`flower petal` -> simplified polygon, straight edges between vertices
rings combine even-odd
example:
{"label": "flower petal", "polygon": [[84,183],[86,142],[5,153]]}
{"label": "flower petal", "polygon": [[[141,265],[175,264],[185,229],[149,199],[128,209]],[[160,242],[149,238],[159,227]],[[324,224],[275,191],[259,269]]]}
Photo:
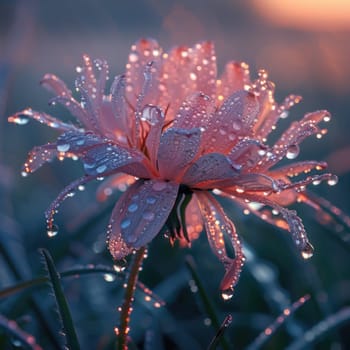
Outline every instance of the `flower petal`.
{"label": "flower petal", "polygon": [[285,176],[292,177],[296,176],[302,173],[307,173],[314,169],[319,170],[323,170],[327,167],[327,163],[323,161],[302,161],[286,165],[280,167],[269,171],[269,175],[275,177],[281,177]]}
{"label": "flower petal", "polygon": [[[84,163],[84,169],[86,174],[93,175],[97,175],[104,176],[110,172],[120,171],[120,167],[121,168],[130,164],[135,163],[140,163],[145,158],[141,153],[128,149],[122,147],[114,144],[104,143],[106,144],[101,144],[87,150],[82,157],[81,157]],[[134,174],[132,175],[138,176],[138,174]]]}
{"label": "flower petal", "polygon": [[71,97],[72,94],[71,91],[62,80],[55,75],[53,74],[45,74],[41,81],[40,82],[41,85],[51,92],[56,96],[64,96]]}
{"label": "flower petal", "polygon": [[87,133],[76,130],[77,131],[69,131],[59,136],[57,140],[57,147],[58,151],[63,152],[68,152],[76,153],[78,157],[83,154],[87,150],[93,146],[104,143],[104,141],[101,137],[90,132]]}
{"label": "flower petal", "polygon": [[74,125],[65,123],[43,112],[34,111],[30,108],[27,108],[9,117],[8,120],[9,122],[21,125],[28,124],[29,119],[33,119],[41,123],[53,128],[65,131],[72,130],[78,130]]}
{"label": "flower petal", "polygon": [[191,57],[193,66],[192,71],[189,78],[196,82],[196,90],[201,92],[211,97],[214,101],[216,94],[216,86],[217,68],[215,51],[213,43],[209,41],[207,41],[195,45],[192,52]]}
{"label": "flower petal", "polygon": [[171,120],[185,99],[189,96],[196,92],[200,92],[210,97],[214,100],[216,87],[216,58],[214,52],[214,45],[210,42],[203,42],[192,48],[182,46],[176,47],[168,53],[164,59],[163,67],[162,84],[163,90],[160,99],[160,103],[163,107],[168,106],[167,120]]}
{"label": "flower petal", "polygon": [[31,173],[35,171],[39,168],[45,163],[51,161],[54,157],[58,155],[58,152],[56,148],[56,144],[52,144],[48,143],[48,144],[40,146],[35,147],[29,152],[28,157],[22,168],[25,173]]}
{"label": "flower petal", "polygon": [[[129,248],[137,249],[145,245],[153,239],[160,231],[164,225],[174,205],[178,192],[179,185],[171,182],[166,182],[154,180],[139,180],[132,185],[122,195],[119,199],[114,209],[110,222],[111,233],[109,237],[110,250],[115,239],[122,238]],[[114,255],[113,251],[110,252]]]}
{"label": "flower petal", "polygon": [[299,144],[306,138],[320,131],[317,124],[323,120],[327,120],[330,118],[330,114],[326,111],[317,111],[315,112],[306,114],[303,119],[299,121],[293,122],[290,126],[282,135],[273,147],[272,150],[265,155],[262,160],[253,170],[257,170],[265,168],[269,168],[286,156],[291,159],[295,158],[299,152]]}
{"label": "flower petal", "polygon": [[209,119],[215,108],[214,100],[207,95],[200,92],[196,92],[185,99],[180,108],[173,122],[173,126],[175,127],[187,129],[204,127],[209,121]]}
{"label": "flower petal", "polygon": [[200,188],[214,188],[210,186],[215,182],[231,180],[236,177],[239,173],[239,168],[235,168],[235,164],[231,162],[225,155],[218,153],[209,153],[211,154],[206,154],[201,157],[187,169],[181,181],[185,184],[191,187]]}
{"label": "flower petal", "polygon": [[166,179],[173,180],[179,176],[184,168],[191,162],[196,155],[198,151],[200,143],[200,138],[201,134],[199,129],[192,129],[188,130],[175,128],[170,128],[163,133],[160,140],[160,144],[158,152],[158,165],[161,176]]}
{"label": "flower petal", "polygon": [[276,181],[272,178],[264,174],[260,173],[246,173],[237,175],[232,181],[232,186],[236,186],[235,190],[239,193],[250,192],[257,192],[255,191],[264,192],[277,192],[282,189]]}
{"label": "flower petal", "polygon": [[[202,215],[209,242],[213,251],[218,258],[224,265],[226,272],[220,286],[221,290],[227,290],[233,288],[238,281],[244,260],[241,244],[236,231],[234,224],[228,219],[220,205],[210,193],[197,191],[195,192]],[[228,237],[235,255],[233,259],[227,256],[224,237]]]}
{"label": "flower petal", "polygon": [[[193,194],[192,198],[189,204],[187,205],[185,213],[186,227],[188,238],[190,242],[191,242],[197,239],[203,230],[203,221],[200,210],[198,206],[198,203],[195,197],[197,195]],[[184,237],[183,239],[183,234],[180,234],[180,239],[179,237],[180,243],[184,246],[188,246],[188,242]]]}
{"label": "flower petal", "polygon": [[233,162],[242,166],[246,172],[250,168],[257,164],[258,162],[266,152],[267,147],[265,146],[256,139],[244,138],[237,143],[233,148],[228,155],[228,158]]}
{"label": "flower petal", "polygon": [[232,61],[227,63],[225,67],[225,71],[217,82],[217,101],[218,105],[221,105],[223,101],[235,92],[239,90],[243,90],[246,86],[250,84],[249,71],[249,67],[247,63],[241,62],[236,62]]}
{"label": "flower petal", "polygon": [[213,116],[206,130],[205,136],[206,140],[206,152],[218,152],[227,153],[236,144],[240,135],[248,135],[254,121],[259,111],[259,106],[255,94],[242,90],[235,93],[226,99],[220,108]]}
{"label": "flower petal", "polygon": [[110,103],[105,103],[104,109],[100,116],[100,121],[101,125],[104,129],[106,134],[113,134],[112,138],[116,138],[118,139],[122,137],[125,138],[125,141],[130,137],[129,132],[132,126],[132,118],[128,118],[130,113],[132,113],[130,108],[127,104],[125,96],[126,79],[125,76],[116,76],[111,86],[109,99]]}
{"label": "flower petal", "polygon": [[[294,242],[297,248],[301,253],[304,258],[308,258],[312,256],[311,253],[312,247],[310,243],[302,221],[295,210],[290,210],[283,207],[269,197],[245,193],[241,200],[241,204],[263,220],[278,227],[289,231]],[[255,208],[246,203],[246,200],[262,204],[257,210]],[[268,206],[274,210],[274,214],[264,208],[264,206]],[[232,195],[236,196],[233,192]]]}
{"label": "flower petal", "polygon": [[69,197],[71,197],[79,187],[97,178],[95,177],[97,176],[90,176],[86,175],[74,181],[65,187],[59,194],[54,201],[53,201],[45,212],[45,216],[47,220],[47,223],[48,229],[52,229],[52,228],[54,224],[54,216],[57,212],[58,208],[63,201]]}
{"label": "flower petal", "polygon": [[164,124],[164,115],[160,108],[153,106],[148,105],[144,108],[142,113],[145,120],[149,125],[150,129],[145,142],[149,158],[154,168],[158,167],[157,166],[157,157],[160,141],[162,131]]}
{"label": "flower petal", "polygon": [[61,135],[57,141],[57,150],[63,154],[67,151],[67,155],[73,154],[81,158],[84,164],[85,174],[97,176],[104,176],[112,172],[127,172],[131,175],[141,177],[151,177],[146,157],[139,151],[122,146],[104,139],[99,136],[92,133],[74,132],[70,131]]}
{"label": "flower petal", "polygon": [[[131,47],[131,51],[129,55],[129,59],[126,68],[126,80],[127,84],[126,91],[126,96],[129,103],[136,108],[137,100],[142,93],[144,94],[149,91],[143,91],[145,84],[145,68],[149,63],[157,61],[161,59],[162,55],[162,49],[156,41],[152,39],[141,39]],[[144,101],[144,104],[147,103],[155,104],[159,101]],[[158,84],[153,84],[155,85],[149,89],[158,89]]]}

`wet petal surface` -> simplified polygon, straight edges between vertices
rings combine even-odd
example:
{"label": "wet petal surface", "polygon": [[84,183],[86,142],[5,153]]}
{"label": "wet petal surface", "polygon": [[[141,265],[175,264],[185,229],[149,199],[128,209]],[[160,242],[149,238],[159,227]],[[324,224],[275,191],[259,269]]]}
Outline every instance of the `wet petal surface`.
{"label": "wet petal surface", "polygon": [[[130,186],[126,192],[122,194],[115,207],[110,222],[111,232],[109,236],[109,247],[112,249],[114,241],[117,237],[121,237],[128,247],[137,249],[145,245],[153,239],[160,231],[164,225],[174,205],[178,192],[179,185],[171,182],[166,182],[154,180],[139,180]],[[111,250],[111,253],[115,258],[118,254],[115,251]]]}

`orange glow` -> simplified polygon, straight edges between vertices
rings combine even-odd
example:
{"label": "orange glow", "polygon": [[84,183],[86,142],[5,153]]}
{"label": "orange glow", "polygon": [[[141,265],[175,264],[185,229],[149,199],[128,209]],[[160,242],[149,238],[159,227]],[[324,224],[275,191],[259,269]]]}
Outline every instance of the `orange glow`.
{"label": "orange glow", "polygon": [[282,1],[278,0],[267,0],[263,1],[257,0],[252,0],[255,8],[260,14],[272,22],[282,26],[293,27],[310,30],[320,30],[324,31],[343,30],[350,29],[350,2],[347,0],[326,0],[322,1],[318,0],[286,0]]}

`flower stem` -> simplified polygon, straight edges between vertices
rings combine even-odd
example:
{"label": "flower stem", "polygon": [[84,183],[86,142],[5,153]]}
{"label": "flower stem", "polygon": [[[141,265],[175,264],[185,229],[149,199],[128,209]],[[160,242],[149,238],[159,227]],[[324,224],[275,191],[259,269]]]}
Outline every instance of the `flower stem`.
{"label": "flower stem", "polygon": [[129,325],[130,321],[130,317],[132,310],[132,304],[134,300],[134,294],[136,286],[141,265],[143,261],[146,249],[146,247],[141,247],[136,253],[129,272],[127,284],[125,290],[125,294],[123,303],[121,308],[120,319],[120,327],[116,331],[118,338],[117,350],[128,350],[128,334],[130,329]]}

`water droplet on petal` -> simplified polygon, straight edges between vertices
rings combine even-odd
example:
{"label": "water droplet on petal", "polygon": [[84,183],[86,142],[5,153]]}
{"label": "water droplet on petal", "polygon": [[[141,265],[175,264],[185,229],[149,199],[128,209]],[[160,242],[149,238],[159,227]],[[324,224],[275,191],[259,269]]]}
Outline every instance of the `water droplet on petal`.
{"label": "water droplet on petal", "polygon": [[133,52],[129,55],[129,61],[134,63],[138,61],[138,54]]}
{"label": "water droplet on petal", "polygon": [[338,177],[336,175],[332,175],[328,180],[328,182],[327,180],[328,185],[333,186],[337,184],[338,182]]}
{"label": "water droplet on petal", "polygon": [[138,209],[138,205],[135,203],[133,203],[129,205],[128,210],[128,211],[132,213],[136,211]]}
{"label": "water droplet on petal", "polygon": [[331,116],[328,114],[324,116],[323,121],[325,122],[329,122],[331,120]]}
{"label": "water droplet on petal", "polygon": [[305,246],[302,250],[301,252],[302,258],[306,260],[306,259],[310,259],[313,256],[314,250],[313,246],[308,242],[307,242]]}
{"label": "water droplet on petal", "polygon": [[287,150],[286,157],[289,159],[293,159],[297,157],[300,151],[299,146],[296,144],[292,145],[290,145]]}
{"label": "water droplet on petal", "polygon": [[100,174],[104,172],[107,168],[107,167],[106,165],[102,165],[96,168],[96,172]]}
{"label": "water droplet on petal", "polygon": [[156,198],[151,196],[150,196],[146,198],[146,203],[149,204],[155,204],[156,202]]}
{"label": "water droplet on petal", "polygon": [[226,301],[231,299],[232,298],[234,293],[234,289],[232,287],[226,290],[222,291],[221,295],[222,299]]}
{"label": "water droplet on petal", "polygon": [[282,119],[284,119],[288,117],[289,113],[289,112],[285,110],[278,116]]}
{"label": "water droplet on petal", "polygon": [[60,152],[66,152],[70,149],[70,145],[68,144],[59,144],[61,145],[57,145],[57,150]]}
{"label": "water droplet on petal", "polygon": [[28,176],[28,172],[24,171],[22,171],[21,174],[22,177],[27,177]]}
{"label": "water droplet on petal", "polygon": [[242,124],[241,121],[237,120],[235,120],[234,122],[233,120],[232,126],[234,130],[238,131],[242,128]]}
{"label": "water droplet on petal", "polygon": [[51,238],[57,235],[59,230],[57,225],[53,224],[52,226],[47,229],[47,234],[49,238]]}
{"label": "water droplet on petal", "polygon": [[22,116],[13,116],[15,117],[11,117],[10,116],[9,121],[15,123],[19,125],[24,125],[28,123],[29,122],[29,118]]}
{"label": "water droplet on petal", "polygon": [[129,219],[124,219],[121,223],[120,225],[122,229],[124,229],[130,226],[131,224],[131,220]]}

